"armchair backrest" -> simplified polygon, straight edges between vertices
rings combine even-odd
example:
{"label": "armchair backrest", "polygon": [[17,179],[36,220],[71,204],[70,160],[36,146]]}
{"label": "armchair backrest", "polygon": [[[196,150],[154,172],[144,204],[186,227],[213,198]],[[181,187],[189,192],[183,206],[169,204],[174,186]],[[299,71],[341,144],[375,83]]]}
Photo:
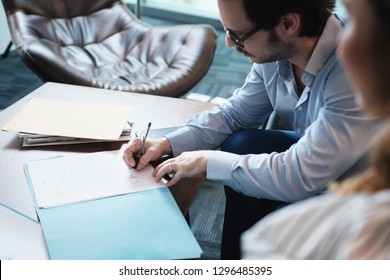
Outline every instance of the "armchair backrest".
{"label": "armchair backrest", "polygon": [[67,18],[80,16],[89,14],[112,6],[119,3],[123,2],[119,0],[97,0],[93,1],[87,0],[22,0],[2,0],[4,6],[6,11],[9,11],[21,9],[22,10],[29,14],[34,14],[44,16],[51,18]]}

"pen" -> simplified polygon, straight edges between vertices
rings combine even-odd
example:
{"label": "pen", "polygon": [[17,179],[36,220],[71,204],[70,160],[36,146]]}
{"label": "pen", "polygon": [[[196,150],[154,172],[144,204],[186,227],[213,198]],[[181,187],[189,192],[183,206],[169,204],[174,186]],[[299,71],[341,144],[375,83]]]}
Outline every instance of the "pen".
{"label": "pen", "polygon": [[141,145],[141,148],[140,148],[135,156],[135,164],[133,168],[135,170],[137,168],[141,155],[142,157],[142,153],[144,146],[145,142],[149,132],[151,126],[151,122],[149,122],[145,135],[143,137]]}

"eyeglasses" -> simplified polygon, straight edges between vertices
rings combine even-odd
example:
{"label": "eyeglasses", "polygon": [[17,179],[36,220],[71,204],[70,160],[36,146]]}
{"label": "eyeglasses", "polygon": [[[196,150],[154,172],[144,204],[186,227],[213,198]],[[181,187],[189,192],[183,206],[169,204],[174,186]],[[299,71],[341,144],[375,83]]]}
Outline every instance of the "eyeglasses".
{"label": "eyeglasses", "polygon": [[241,47],[244,48],[244,41],[251,37],[253,35],[262,28],[259,26],[257,26],[251,30],[240,38],[231,31],[229,29],[225,28],[226,36],[233,41],[236,45]]}

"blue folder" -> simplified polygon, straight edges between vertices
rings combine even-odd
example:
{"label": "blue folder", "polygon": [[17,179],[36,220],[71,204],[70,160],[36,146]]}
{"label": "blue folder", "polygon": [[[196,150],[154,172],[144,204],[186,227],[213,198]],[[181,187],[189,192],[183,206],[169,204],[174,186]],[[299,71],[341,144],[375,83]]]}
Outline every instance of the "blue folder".
{"label": "blue folder", "polygon": [[[51,259],[74,260],[113,260],[136,259],[144,260],[175,259],[195,259],[201,256],[202,251],[170,192],[168,188],[160,188],[151,190],[57,207],[47,208],[39,208],[35,200],[36,209],[43,231]],[[29,174],[28,165],[24,165],[24,171],[35,201],[33,189]]]}

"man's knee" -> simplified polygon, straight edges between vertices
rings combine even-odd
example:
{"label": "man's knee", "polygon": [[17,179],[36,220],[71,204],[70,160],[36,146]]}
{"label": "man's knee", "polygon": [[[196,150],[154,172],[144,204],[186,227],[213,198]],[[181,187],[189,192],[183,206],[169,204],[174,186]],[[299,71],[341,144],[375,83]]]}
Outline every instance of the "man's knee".
{"label": "man's knee", "polygon": [[235,133],[234,133],[223,142],[221,146],[221,150],[227,152],[238,154],[246,154],[248,153],[248,149],[247,147],[248,145],[252,146],[253,144],[257,145],[260,143],[256,142],[256,137],[253,136],[257,134],[258,129],[250,129],[248,130],[242,130]]}
{"label": "man's knee", "polygon": [[292,145],[298,141],[300,137],[299,135],[292,131],[276,130],[254,129],[246,129],[234,133],[223,142],[221,146],[221,150],[227,152],[238,154],[265,153],[277,152],[281,152],[286,150]]}

